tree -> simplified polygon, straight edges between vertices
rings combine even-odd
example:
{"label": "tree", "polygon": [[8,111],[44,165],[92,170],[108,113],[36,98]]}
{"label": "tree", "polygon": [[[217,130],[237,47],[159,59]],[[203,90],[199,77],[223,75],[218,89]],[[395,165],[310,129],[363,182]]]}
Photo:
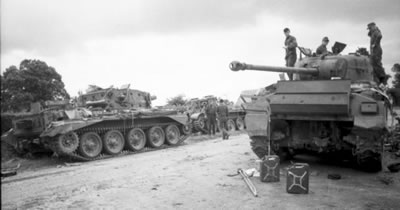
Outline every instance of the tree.
{"label": "tree", "polygon": [[392,71],[395,73],[394,76],[392,84],[393,84],[393,88],[400,88],[400,64],[398,63],[397,63],[392,67]]}
{"label": "tree", "polygon": [[185,96],[181,94],[174,97],[170,98],[167,99],[167,105],[174,106],[182,106],[188,101],[183,97]]}
{"label": "tree", "polygon": [[62,100],[69,99],[69,95],[65,89],[61,76],[53,67],[49,66],[44,62],[39,60],[31,60],[25,59],[20,64],[19,69],[15,66],[9,66],[1,76],[1,112],[5,112],[12,111],[16,112],[29,109],[31,102],[38,102],[43,103],[48,100]]}

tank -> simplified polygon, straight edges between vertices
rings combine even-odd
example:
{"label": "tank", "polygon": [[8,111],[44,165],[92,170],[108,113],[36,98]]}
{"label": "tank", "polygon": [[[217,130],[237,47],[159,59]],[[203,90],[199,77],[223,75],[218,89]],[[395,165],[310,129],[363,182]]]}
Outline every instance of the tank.
{"label": "tank", "polygon": [[91,160],[114,156],[121,153],[138,152],[149,148],[162,149],[165,144],[172,146],[178,145],[189,136],[187,116],[173,111],[157,110],[151,109],[151,95],[143,91],[133,90],[128,86],[119,89],[113,88],[91,90],[77,98],[80,106],[74,106],[70,104],[62,106],[49,106],[45,109],[35,108],[29,113],[15,114],[13,121],[13,127],[2,139],[15,147],[19,152],[26,152],[36,148],[53,151],[56,155],[71,157],[78,160]]}
{"label": "tank", "polygon": [[288,159],[297,154],[305,152],[331,156],[336,159],[341,158],[354,160],[363,170],[376,171],[381,169],[381,163],[383,142],[388,134],[387,119],[390,108],[390,103],[385,93],[378,87],[373,74],[373,69],[367,57],[356,53],[347,55],[333,54],[322,56],[313,56],[301,49],[302,55],[294,67],[279,67],[247,64],[235,61],[231,62],[229,66],[232,71],[251,70],[294,74],[294,80],[290,81],[282,80],[264,89],[261,94],[253,95],[251,101],[245,104],[247,114],[245,119],[248,133],[251,139],[251,148],[260,159],[268,154],[269,146],[272,152],[280,156],[281,160]]}

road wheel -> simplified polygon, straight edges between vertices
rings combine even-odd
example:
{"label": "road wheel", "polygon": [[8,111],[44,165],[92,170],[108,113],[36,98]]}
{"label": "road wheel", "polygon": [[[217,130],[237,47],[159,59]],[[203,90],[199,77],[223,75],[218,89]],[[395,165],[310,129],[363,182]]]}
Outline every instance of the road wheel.
{"label": "road wheel", "polygon": [[69,133],[59,135],[56,139],[56,147],[57,153],[65,154],[69,154],[72,153],[78,148],[79,144],[79,139],[78,135],[74,132],[67,132]]}
{"label": "road wheel", "polygon": [[102,141],[100,137],[97,133],[93,132],[87,132],[82,135],[79,142],[78,152],[83,156],[87,158],[92,158],[96,157],[101,153],[102,149]]}
{"label": "road wheel", "polygon": [[236,127],[235,123],[232,119],[228,119],[230,120],[227,120],[227,125],[229,133],[230,132],[232,132],[236,131]]}
{"label": "road wheel", "polygon": [[238,130],[244,130],[245,128],[245,124],[243,119],[239,117],[236,119],[236,125]]}
{"label": "road wheel", "polygon": [[139,128],[133,128],[127,133],[126,138],[126,148],[133,151],[138,151],[144,148],[144,147],[146,143],[146,136],[143,130]]}
{"label": "road wheel", "polygon": [[192,130],[192,128],[190,124],[186,124],[181,126],[181,130],[184,135],[190,135]]}
{"label": "road wheel", "polygon": [[180,132],[178,127],[175,125],[168,125],[165,130],[166,142],[170,145],[175,145],[179,143],[180,136]]}
{"label": "road wheel", "polygon": [[111,155],[115,155],[121,152],[124,147],[125,142],[124,137],[120,131],[116,130],[111,130],[107,132],[106,132],[103,137],[103,146],[104,152]]}
{"label": "road wheel", "polygon": [[158,126],[153,126],[155,127],[151,127],[147,132],[148,142],[151,147],[156,148],[157,148],[164,144],[165,140],[165,134],[162,128]]}

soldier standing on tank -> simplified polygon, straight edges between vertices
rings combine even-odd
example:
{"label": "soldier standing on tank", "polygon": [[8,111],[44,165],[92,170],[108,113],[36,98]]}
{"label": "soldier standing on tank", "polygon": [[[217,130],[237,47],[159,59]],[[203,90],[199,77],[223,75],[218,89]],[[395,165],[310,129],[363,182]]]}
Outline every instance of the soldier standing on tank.
{"label": "soldier standing on tank", "polygon": [[[399,121],[400,124],[400,87],[396,86],[392,87],[394,88],[390,88],[386,91],[387,95],[391,96],[391,97],[393,101],[392,113],[394,114]],[[397,63],[393,65],[392,70],[395,74],[396,75],[400,74],[400,64],[398,63]]]}
{"label": "soldier standing on tank", "polygon": [[[287,67],[294,67],[294,65],[297,59],[297,54],[296,50],[297,46],[297,42],[295,37],[290,35],[290,30],[289,28],[285,28],[284,31],[286,38],[284,43],[286,52],[285,58]],[[290,80],[293,80],[293,73],[287,73]]]}
{"label": "soldier standing on tank", "polygon": [[218,107],[217,108],[217,114],[220,125],[220,129],[222,130],[222,140],[229,139],[229,135],[227,129],[228,111],[228,107],[225,105],[223,100],[221,98],[219,102],[220,102]]}
{"label": "soldier standing on tank", "polygon": [[381,32],[374,22],[372,22],[367,25],[369,31],[368,36],[370,36],[370,60],[371,64],[373,67],[374,71],[374,75],[376,78],[379,84],[384,83],[382,84],[386,84],[387,77],[386,76],[385,71],[382,65],[382,49],[380,44],[382,37],[382,36]]}
{"label": "soldier standing on tank", "polygon": [[321,45],[317,48],[316,53],[317,56],[321,55],[323,56],[328,54],[329,53],[327,49],[327,44],[328,46],[329,41],[328,37],[324,37],[322,40],[322,41]]}
{"label": "soldier standing on tank", "polygon": [[214,100],[209,100],[209,102],[206,108],[205,112],[206,112],[208,128],[208,132],[209,136],[214,135],[215,135],[216,131],[216,116],[217,108],[216,104]]}

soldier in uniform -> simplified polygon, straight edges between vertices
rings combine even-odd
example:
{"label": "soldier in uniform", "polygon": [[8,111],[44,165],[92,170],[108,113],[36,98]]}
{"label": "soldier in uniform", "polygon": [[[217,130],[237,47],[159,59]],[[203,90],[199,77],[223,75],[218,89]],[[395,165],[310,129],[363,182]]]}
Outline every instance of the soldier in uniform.
{"label": "soldier in uniform", "polygon": [[[389,89],[385,92],[391,97],[393,101],[393,105],[392,109],[393,113],[396,117],[397,121],[398,119],[400,124],[400,87],[396,87],[396,86],[394,87]],[[400,64],[398,63],[397,63],[392,67],[392,71],[396,74],[394,75],[400,74]]]}
{"label": "soldier in uniform", "polygon": [[381,31],[379,29],[374,22],[372,22],[367,25],[369,31],[368,36],[370,36],[370,60],[371,64],[373,67],[374,71],[374,75],[377,80],[377,81],[380,85],[381,83],[386,84],[387,79],[384,68],[383,69],[382,62],[382,49],[380,44],[382,37]]}
{"label": "soldier in uniform", "polygon": [[[289,28],[285,28],[284,31],[286,38],[284,43],[286,52],[285,59],[287,68],[288,67],[293,67],[297,59],[297,54],[296,50],[297,46],[297,42],[295,37],[290,35],[290,30]],[[288,73],[288,76],[290,80],[293,80],[293,75],[292,73]]]}
{"label": "soldier in uniform", "polygon": [[209,102],[205,110],[207,118],[208,129],[208,133],[211,137],[211,135],[215,135],[216,131],[216,114],[217,108],[216,104],[214,100],[209,100]]}
{"label": "soldier in uniform", "polygon": [[222,130],[222,140],[229,139],[229,135],[227,131],[229,129],[227,129],[228,111],[228,107],[225,105],[223,100],[221,99],[218,107],[217,108],[217,114],[220,125],[220,129]]}
{"label": "soldier in uniform", "polygon": [[329,42],[329,41],[328,37],[324,37],[322,40],[322,41],[321,45],[317,48],[316,53],[317,56],[321,55],[323,56],[328,54],[327,46]]}

